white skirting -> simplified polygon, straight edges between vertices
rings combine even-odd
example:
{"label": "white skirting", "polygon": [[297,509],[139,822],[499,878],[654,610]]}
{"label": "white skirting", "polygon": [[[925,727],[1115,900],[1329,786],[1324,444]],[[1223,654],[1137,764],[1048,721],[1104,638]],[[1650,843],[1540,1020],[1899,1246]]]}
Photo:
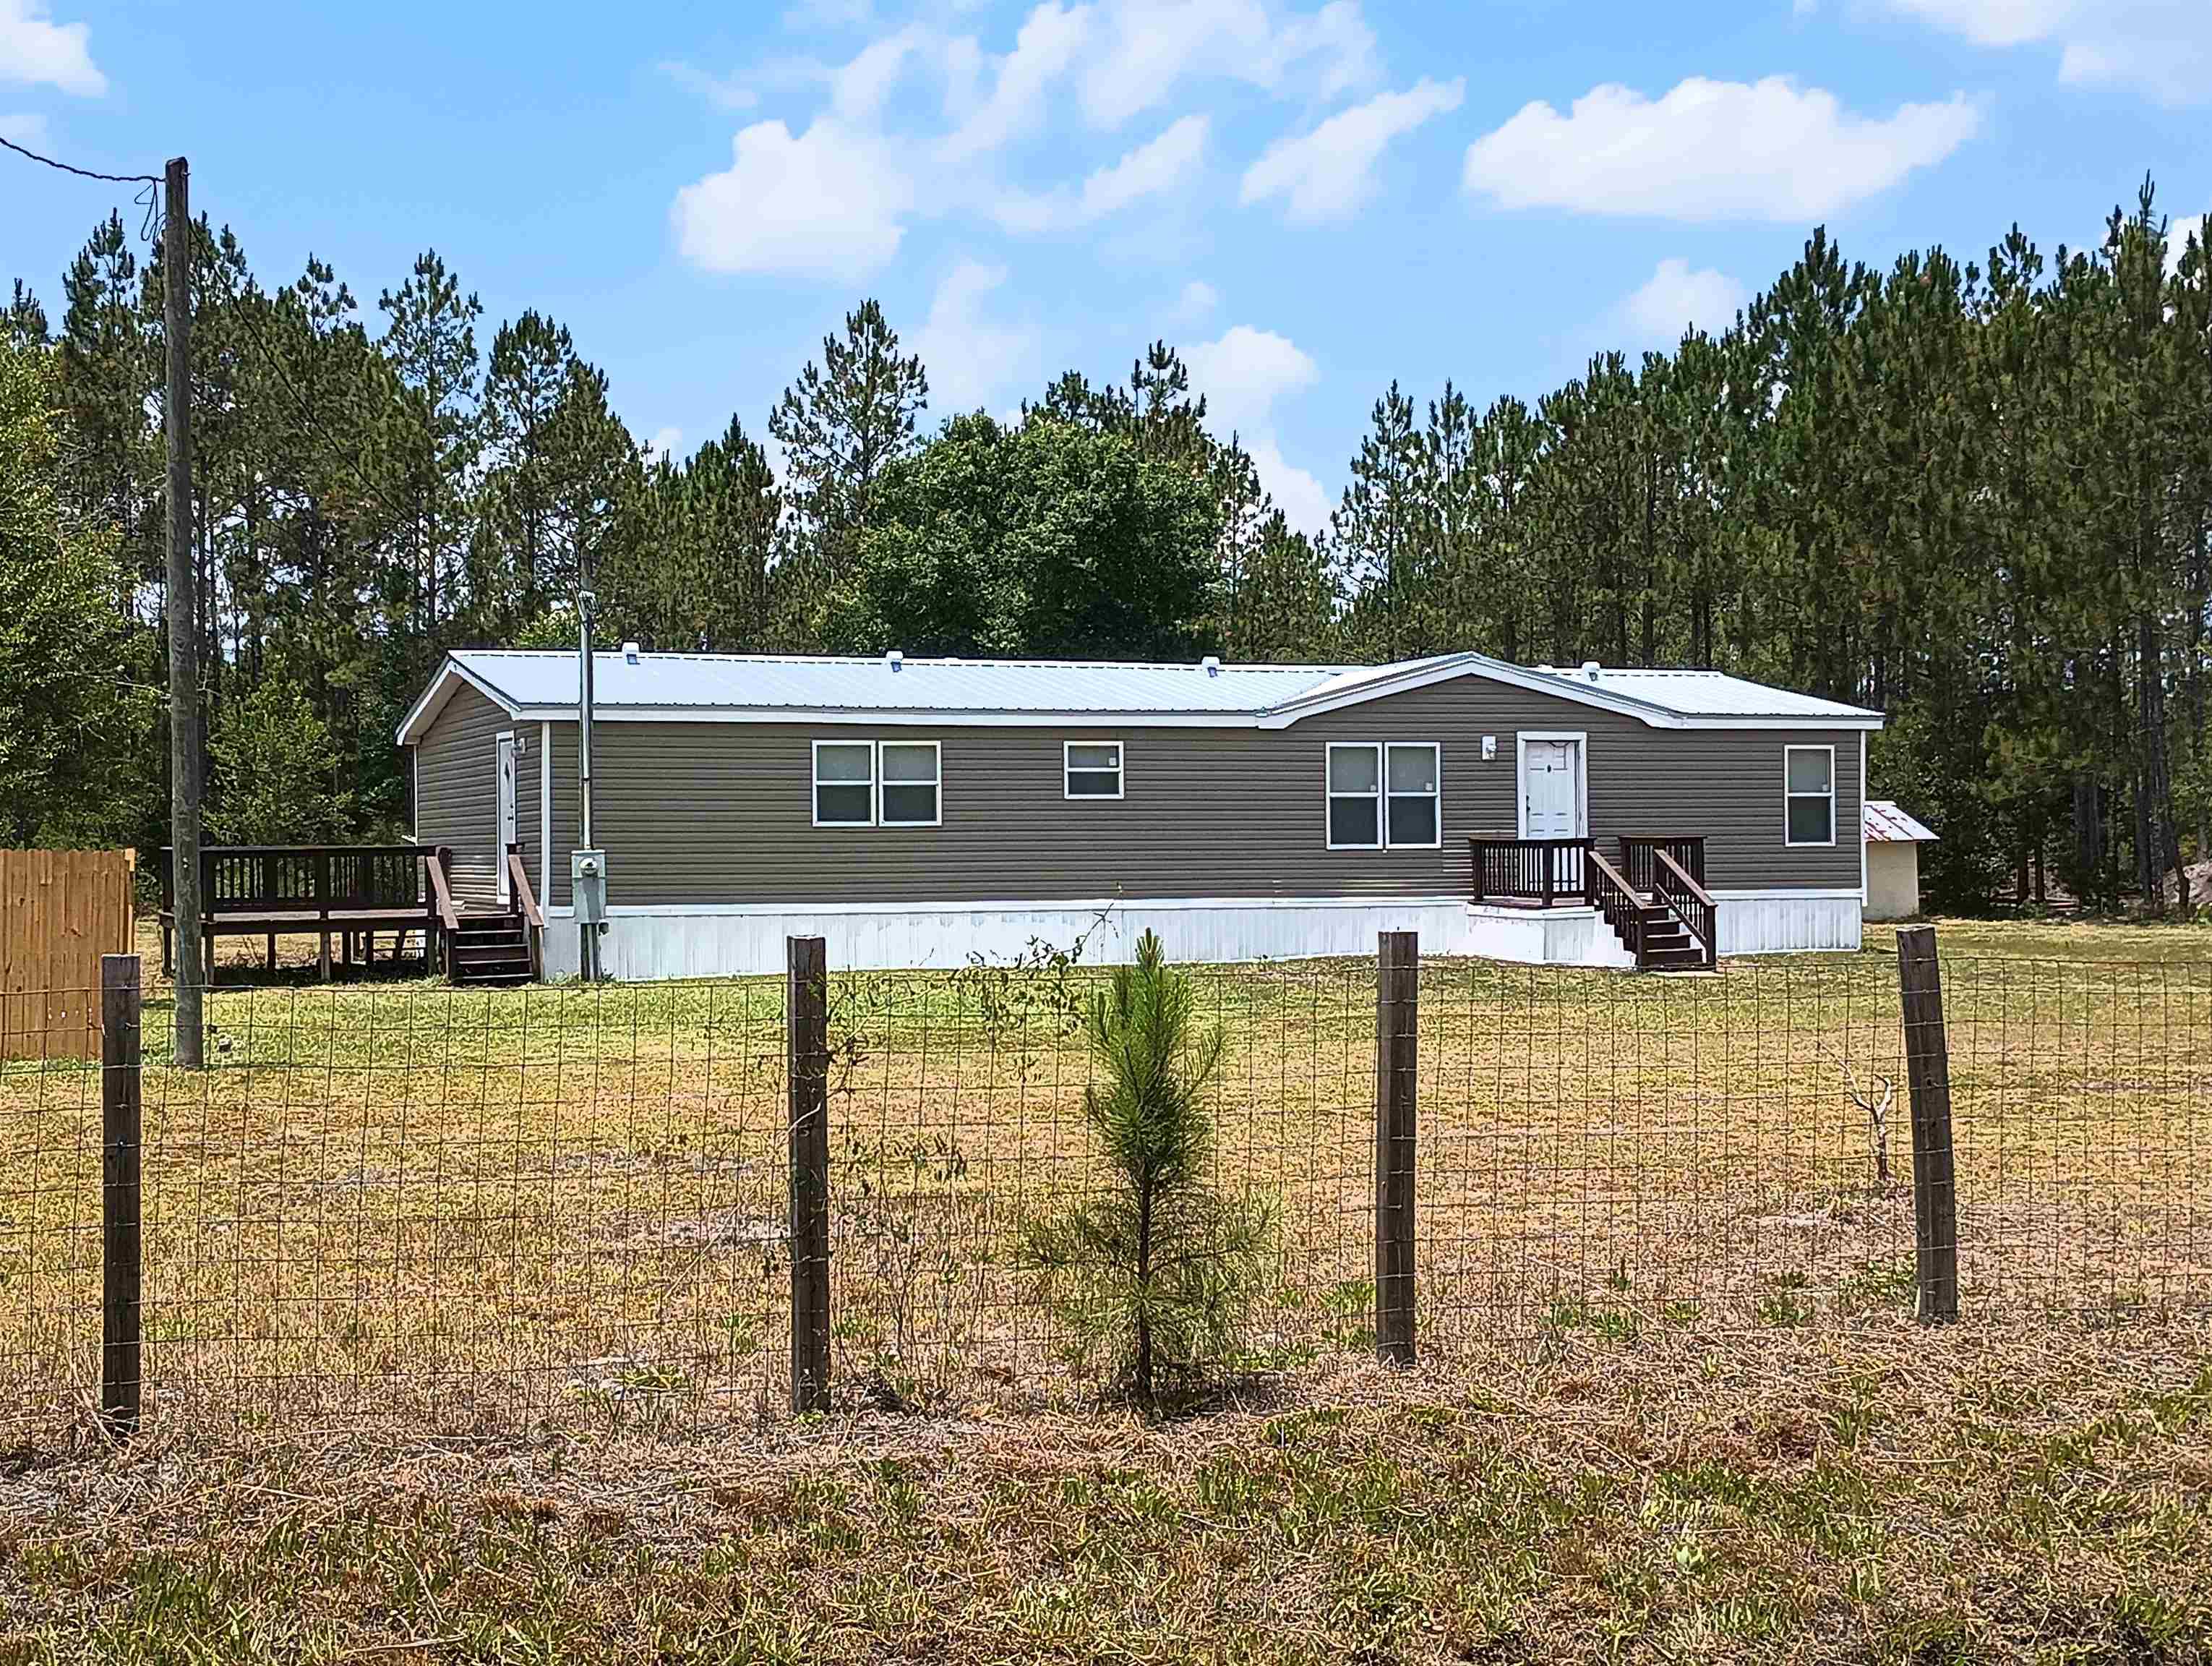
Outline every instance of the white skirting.
{"label": "white skirting", "polygon": [[1853,952],[1861,947],[1863,906],[1858,891],[1718,891],[1713,892],[1717,907],[1720,955],[1797,952]]}
{"label": "white skirting", "polygon": [[[1044,947],[1073,952],[1080,939],[1085,964],[1125,962],[1143,931],[1156,931],[1175,960],[1217,963],[1373,954],[1380,931],[1414,930],[1426,955],[1476,957],[1530,964],[1627,968],[1632,962],[1593,909],[1540,910],[1471,906],[1457,897],[1410,898],[1187,899],[1036,904],[1015,903],[614,909],[600,945],[603,967],[613,977],[630,981],[773,973],[784,969],[787,935],[823,935],[832,966],[866,969],[959,967],[975,956],[1001,963]],[[568,909],[548,909],[544,942],[548,976],[571,978],[579,969],[578,938]]]}

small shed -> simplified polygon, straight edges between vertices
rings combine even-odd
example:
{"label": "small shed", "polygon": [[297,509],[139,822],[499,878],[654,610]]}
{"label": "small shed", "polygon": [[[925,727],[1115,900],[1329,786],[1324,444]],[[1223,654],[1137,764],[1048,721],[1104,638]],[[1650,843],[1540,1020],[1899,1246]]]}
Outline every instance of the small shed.
{"label": "small shed", "polygon": [[1926,825],[1901,809],[1894,801],[1867,800],[1863,806],[1867,885],[1865,918],[1874,921],[1899,920],[1918,915],[1920,909],[1917,847],[1922,842],[1935,842],[1936,836]]}

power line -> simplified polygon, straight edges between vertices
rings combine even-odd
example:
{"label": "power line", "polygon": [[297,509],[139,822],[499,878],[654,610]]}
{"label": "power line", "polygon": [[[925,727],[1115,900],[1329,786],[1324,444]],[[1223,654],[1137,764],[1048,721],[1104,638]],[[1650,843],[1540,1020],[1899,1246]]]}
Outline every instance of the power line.
{"label": "power line", "polygon": [[144,187],[134,196],[133,202],[144,209],[141,229],[142,240],[152,243],[161,232],[162,179],[155,176],[113,174],[82,168],[40,154],[1,136],[0,146],[59,172],[96,181],[138,184]]}
{"label": "power line", "polygon": [[52,168],[83,178],[106,182],[160,185],[163,182],[159,176],[113,174],[82,168],[40,154],[3,137],[0,137],[0,145]]}

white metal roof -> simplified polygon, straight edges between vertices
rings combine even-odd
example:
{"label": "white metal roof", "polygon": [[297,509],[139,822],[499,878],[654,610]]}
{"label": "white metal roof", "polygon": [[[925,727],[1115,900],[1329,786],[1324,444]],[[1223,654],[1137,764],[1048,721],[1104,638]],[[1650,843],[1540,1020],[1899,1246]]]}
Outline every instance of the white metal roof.
{"label": "white metal roof", "polygon": [[1717,672],[1694,670],[1600,668],[1593,673],[1579,670],[1557,669],[1546,673],[1557,680],[1583,686],[1592,686],[1684,715],[1774,717],[1863,718],[1875,714],[1834,702],[1790,692]]}
{"label": "white metal roof", "polygon": [[1868,800],[1863,804],[1863,829],[1865,840],[1869,842],[1936,842],[1937,836],[1929,827],[1902,810],[1894,801]]}
{"label": "white metal roof", "polygon": [[[809,656],[753,656],[613,652],[594,654],[594,714],[609,721],[793,721],[1025,724],[1043,721],[1097,726],[1123,721],[1218,727],[1283,727],[1315,714],[1463,676],[1476,676],[1633,715],[1655,727],[1879,727],[1880,714],[1764,687],[1716,672],[1553,672],[1524,668],[1469,652],[1364,667]],[[402,744],[414,741],[458,686],[472,685],[517,718],[537,721],[573,718],[578,701],[577,656],[566,651],[489,650],[453,652],[399,729]]]}

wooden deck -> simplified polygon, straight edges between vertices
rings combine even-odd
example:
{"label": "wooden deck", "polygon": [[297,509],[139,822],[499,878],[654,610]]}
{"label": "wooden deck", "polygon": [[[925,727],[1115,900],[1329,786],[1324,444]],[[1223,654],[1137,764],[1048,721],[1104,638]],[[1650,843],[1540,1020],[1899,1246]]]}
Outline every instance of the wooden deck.
{"label": "wooden deck", "polygon": [[1644,970],[1711,970],[1717,962],[1717,905],[1706,887],[1703,836],[1622,836],[1619,839],[1619,866],[1604,856],[1593,839],[1469,838],[1473,902],[1483,906],[1545,909],[1563,906],[1595,908]]}
{"label": "wooden deck", "polygon": [[[388,846],[209,846],[201,849],[201,921],[206,983],[216,982],[216,942],[224,936],[264,938],[267,970],[276,970],[278,936],[301,933],[319,935],[319,975],[330,980],[335,965],[375,965],[380,934],[391,933],[386,964],[405,957],[408,938],[421,933],[421,961],[427,970],[439,966],[445,933],[459,923],[442,881],[443,849],[412,845]],[[165,848],[161,865],[161,904],[159,913],[164,974],[173,976],[175,928],[173,853]]]}

